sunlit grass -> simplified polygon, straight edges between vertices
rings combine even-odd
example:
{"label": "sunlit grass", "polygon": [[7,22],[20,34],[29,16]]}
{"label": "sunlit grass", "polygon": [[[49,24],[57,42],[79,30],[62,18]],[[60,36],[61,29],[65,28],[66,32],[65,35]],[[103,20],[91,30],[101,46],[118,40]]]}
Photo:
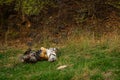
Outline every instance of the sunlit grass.
{"label": "sunlit grass", "polygon": [[[59,56],[57,61],[52,63],[45,61],[41,61],[34,64],[25,64],[20,62],[19,59],[20,55],[24,52],[24,50],[10,49],[0,53],[0,80],[119,80],[120,72],[120,40],[120,36],[116,34],[110,34],[104,35],[98,39],[93,35],[89,34],[84,35],[80,34],[82,35],[73,36],[66,41],[63,42],[60,46],[56,45],[59,49],[58,56]],[[67,68],[66,68],[62,70],[57,70],[57,67],[63,65],[67,65]],[[50,43],[48,43],[44,45],[46,46]]]}

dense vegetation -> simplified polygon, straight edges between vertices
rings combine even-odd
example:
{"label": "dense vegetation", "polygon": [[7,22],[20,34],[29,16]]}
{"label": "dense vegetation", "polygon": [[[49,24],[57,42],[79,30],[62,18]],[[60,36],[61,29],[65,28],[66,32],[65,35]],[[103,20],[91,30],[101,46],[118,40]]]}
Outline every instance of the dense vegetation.
{"label": "dense vegetation", "polygon": [[[31,42],[31,38],[37,41],[38,42],[42,42],[43,40],[40,40],[40,41],[36,38],[41,37],[43,39],[43,35],[49,36],[54,38],[51,40],[55,43],[58,38],[52,36],[54,35],[56,36],[67,37],[69,33],[67,32],[72,32],[71,30],[74,28],[78,28],[84,30],[90,31],[101,34],[108,32],[114,31],[120,29],[120,1],[118,0],[0,0],[0,32],[1,42],[7,44],[9,40],[18,39],[23,42],[26,43],[24,39],[22,38],[30,38],[26,40]],[[48,35],[48,33],[50,34],[52,35]],[[63,35],[61,34],[62,32],[63,34]],[[59,42],[58,39],[57,42]]]}

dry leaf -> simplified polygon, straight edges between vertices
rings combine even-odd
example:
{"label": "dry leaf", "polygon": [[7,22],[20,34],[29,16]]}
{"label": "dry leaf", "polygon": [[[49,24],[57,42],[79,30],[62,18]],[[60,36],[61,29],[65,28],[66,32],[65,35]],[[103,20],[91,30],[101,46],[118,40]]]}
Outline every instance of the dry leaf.
{"label": "dry leaf", "polygon": [[57,68],[58,70],[63,69],[67,67],[67,65],[63,65],[61,66],[60,66]]}

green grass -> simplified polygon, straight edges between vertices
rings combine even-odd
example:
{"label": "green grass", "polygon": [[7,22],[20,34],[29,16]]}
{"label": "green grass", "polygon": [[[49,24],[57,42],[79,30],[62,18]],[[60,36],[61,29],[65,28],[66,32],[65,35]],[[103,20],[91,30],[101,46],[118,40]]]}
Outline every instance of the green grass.
{"label": "green grass", "polygon": [[[41,61],[34,64],[28,64],[22,63],[19,61],[19,57],[23,52],[22,50],[10,49],[0,53],[0,80],[120,80],[120,46],[119,41],[106,41],[106,40],[102,42],[102,41],[99,43],[91,43],[89,39],[84,40],[86,41],[76,42],[72,42],[68,44],[65,44],[63,48],[62,46],[59,50],[58,54],[59,56],[57,61],[52,63],[47,61]],[[68,67],[62,70],[57,70],[57,67],[62,65],[68,65]]]}

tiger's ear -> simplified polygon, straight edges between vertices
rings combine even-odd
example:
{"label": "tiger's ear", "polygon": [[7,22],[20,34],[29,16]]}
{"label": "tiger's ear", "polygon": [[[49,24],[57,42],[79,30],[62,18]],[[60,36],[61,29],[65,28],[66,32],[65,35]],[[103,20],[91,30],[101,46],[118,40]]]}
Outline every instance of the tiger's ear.
{"label": "tiger's ear", "polygon": [[59,48],[56,48],[56,51],[59,51]]}
{"label": "tiger's ear", "polygon": [[56,53],[59,52],[59,48],[56,48],[54,49]]}

